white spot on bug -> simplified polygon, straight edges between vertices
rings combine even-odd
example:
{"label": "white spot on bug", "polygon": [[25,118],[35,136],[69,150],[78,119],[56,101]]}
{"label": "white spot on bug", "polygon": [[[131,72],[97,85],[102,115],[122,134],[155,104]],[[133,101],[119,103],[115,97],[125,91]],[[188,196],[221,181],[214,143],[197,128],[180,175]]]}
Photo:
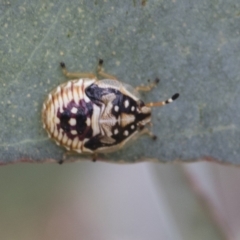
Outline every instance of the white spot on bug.
{"label": "white spot on bug", "polygon": [[129,134],[129,133],[126,129],[123,134],[124,136],[128,136]]}
{"label": "white spot on bug", "polygon": [[133,105],[131,108],[131,111],[134,111],[135,109],[135,107]]}
{"label": "white spot on bug", "polygon": [[129,105],[129,100],[125,100],[124,103],[125,108],[127,108]]}
{"label": "white spot on bug", "polygon": [[115,129],[114,131],[114,135],[117,135],[119,133],[118,129]]}
{"label": "white spot on bug", "polygon": [[75,114],[77,113],[78,109],[75,107],[74,106],[71,110],[72,113]]}
{"label": "white spot on bug", "polygon": [[170,103],[174,102],[173,101],[172,98],[168,99],[169,104]]}
{"label": "white spot on bug", "polygon": [[119,106],[115,105],[114,108],[114,109],[117,113],[119,110]]}
{"label": "white spot on bug", "polygon": [[69,121],[69,123],[71,126],[75,126],[76,124],[76,119],[75,118],[71,118]]}
{"label": "white spot on bug", "polygon": [[71,134],[74,135],[78,134],[77,133],[77,131],[75,130],[71,130]]}
{"label": "white spot on bug", "polygon": [[135,129],[135,126],[133,125],[131,125],[131,129]]}

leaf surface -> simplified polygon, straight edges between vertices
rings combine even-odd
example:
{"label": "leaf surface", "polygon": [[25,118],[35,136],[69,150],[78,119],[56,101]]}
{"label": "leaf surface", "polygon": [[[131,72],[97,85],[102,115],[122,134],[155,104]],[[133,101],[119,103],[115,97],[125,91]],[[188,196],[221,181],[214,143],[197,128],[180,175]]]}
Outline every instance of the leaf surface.
{"label": "leaf surface", "polygon": [[132,162],[146,160],[156,160],[162,162],[167,162],[176,160],[189,161],[205,158],[218,160],[227,163],[239,164],[240,148],[239,127],[240,111],[240,54],[240,40],[239,31],[240,21],[237,0],[231,0],[226,2],[208,1],[142,1],[79,1],[75,0],[43,1],[32,0],[8,1],[3,0],[0,5],[0,98],[0,160],[2,164],[24,161],[42,162],[62,159],[65,150],[56,146],[54,142],[48,139],[41,122],[41,112],[42,104],[49,91],[66,80],[59,67],[59,62],[63,60],[71,71],[91,72],[95,69],[99,58],[104,59],[104,69],[115,76],[120,80],[135,86],[146,83],[147,79],[162,78],[159,86],[150,93],[142,95],[145,102],[166,100],[176,92],[180,92],[180,98],[174,103],[163,108],[153,108],[153,132],[159,137],[155,142],[147,137],[143,137],[127,148],[113,154],[101,156],[101,160],[117,162]]}

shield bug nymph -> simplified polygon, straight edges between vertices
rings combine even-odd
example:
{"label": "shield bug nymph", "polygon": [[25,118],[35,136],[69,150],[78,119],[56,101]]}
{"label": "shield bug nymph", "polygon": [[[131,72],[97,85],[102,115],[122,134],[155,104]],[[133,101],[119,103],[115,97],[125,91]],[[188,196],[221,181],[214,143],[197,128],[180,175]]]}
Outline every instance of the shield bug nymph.
{"label": "shield bug nymph", "polygon": [[[172,102],[179,97],[179,93],[174,94],[169,100],[158,102],[152,102],[145,104],[140,98],[139,91],[149,91],[156,86],[159,80],[157,79],[153,82],[145,86],[139,86],[135,88],[116,79],[117,78],[104,72],[102,68],[103,61],[100,59],[97,70],[97,76],[92,73],[76,73],[68,72],[64,63],[60,64],[64,75],[69,78],[74,79],[60,85],[50,92],[43,104],[42,115],[43,126],[46,130],[50,138],[54,139],[57,144],[63,146],[69,151],[91,154],[95,160],[98,153],[105,153],[117,151],[143,134],[147,134],[154,139],[156,138],[147,127],[151,122],[151,107],[162,106]],[[99,81],[98,77],[105,78]]]}

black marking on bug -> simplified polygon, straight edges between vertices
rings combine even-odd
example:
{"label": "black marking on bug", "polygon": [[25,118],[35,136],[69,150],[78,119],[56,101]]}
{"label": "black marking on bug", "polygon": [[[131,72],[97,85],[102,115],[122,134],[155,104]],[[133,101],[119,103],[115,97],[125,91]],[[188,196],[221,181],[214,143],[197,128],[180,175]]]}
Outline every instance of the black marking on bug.
{"label": "black marking on bug", "polygon": [[62,129],[63,129],[63,131],[68,133],[69,131],[70,133],[71,127],[69,123],[69,121],[71,117],[71,111],[67,108],[66,107],[62,113],[60,113],[59,109],[57,115],[57,116],[60,120],[60,124],[58,124],[58,127]]}
{"label": "black marking on bug", "polygon": [[119,91],[115,89],[111,88],[101,88],[97,85],[96,84],[92,84],[84,90],[87,96],[91,99],[91,101],[99,106],[100,106],[104,103],[102,99],[104,95],[107,95],[112,93],[116,95],[117,95]]}
{"label": "black marking on bug", "polygon": [[[111,136],[107,136],[103,134],[99,134],[89,139],[84,145],[87,148],[93,151],[97,149],[105,147],[110,147],[119,144],[131,136],[134,132],[139,130],[138,122],[146,118],[146,114],[138,113],[134,116],[136,117],[135,121],[132,122],[123,127],[117,122],[111,129],[112,134]],[[105,143],[107,142],[103,140],[107,139],[105,138],[115,140],[110,143]],[[144,128],[144,127],[145,126],[141,127]]]}
{"label": "black marking on bug", "polygon": [[[136,102],[131,98],[125,95],[123,95],[119,90],[116,95],[116,98],[112,101],[113,106],[117,106],[119,107],[119,111],[116,113],[114,110],[112,114],[119,115],[119,113],[124,113],[131,114],[135,113],[135,111],[137,107]],[[128,106],[126,108],[125,106],[125,102],[128,102]],[[135,110],[133,112],[131,109],[133,106]]]}
{"label": "black marking on bug", "polygon": [[[106,136],[99,134],[89,139],[84,145],[87,148],[94,151],[95,150],[99,148],[108,147],[110,147],[118,144],[122,142],[130,136],[136,131],[136,127],[133,129],[130,127],[136,123],[131,123],[124,127],[124,128],[120,126],[117,124],[112,128],[112,132],[117,129],[118,131],[118,133],[117,134],[113,134],[110,138],[114,139],[115,141],[112,143],[106,143],[101,140],[107,137],[108,136]],[[127,132],[128,133],[127,135],[123,134]]]}
{"label": "black marking on bug", "polygon": [[[90,138],[92,135],[92,129],[89,125],[88,127],[86,122],[88,117],[91,118],[93,111],[93,107],[91,102],[86,103],[82,98],[77,105],[73,100],[67,105],[68,106],[63,108],[63,112],[60,112],[60,109],[58,109],[57,116],[59,118],[60,122],[61,123],[57,124],[58,130],[60,127],[63,131],[63,132],[67,134],[68,138],[72,139],[72,140],[77,136],[71,133],[71,131],[74,130],[78,133],[77,134],[78,138],[79,136],[79,140],[83,140],[85,138]],[[71,118],[76,120],[76,125],[72,126],[69,122]],[[75,113],[70,112],[73,108],[77,108],[77,112]]]}
{"label": "black marking on bug", "polygon": [[[105,95],[114,93],[113,94],[115,95],[115,99],[112,102],[113,106],[112,110],[112,114],[116,117],[118,117],[121,113],[132,114],[135,116],[137,121],[141,121],[147,117],[151,115],[150,113],[146,114],[140,112],[139,114],[135,109],[143,107],[145,105],[143,101],[140,100],[137,102],[130,97],[126,95],[123,95],[120,91],[113,88],[107,87],[109,88],[102,88],[95,84],[91,84],[85,91],[86,95],[89,97],[91,101],[99,106],[103,106],[101,105],[104,104],[103,100],[102,100]],[[120,110],[116,111],[115,112],[114,106],[118,106]],[[128,101],[129,103],[127,107],[125,107],[125,101]],[[134,111],[131,110],[132,107],[134,107]]]}

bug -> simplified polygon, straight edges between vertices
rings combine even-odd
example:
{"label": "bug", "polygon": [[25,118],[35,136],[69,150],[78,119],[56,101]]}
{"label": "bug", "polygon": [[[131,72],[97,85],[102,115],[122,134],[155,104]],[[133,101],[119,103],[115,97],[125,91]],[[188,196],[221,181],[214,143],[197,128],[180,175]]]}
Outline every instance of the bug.
{"label": "bug", "polygon": [[[104,72],[102,68],[103,60],[99,60],[97,71],[97,76],[92,73],[79,73],[69,72],[64,63],[59,63],[65,76],[75,80],[70,80],[58,86],[50,92],[43,104],[42,115],[43,126],[51,139],[55,140],[56,144],[64,147],[69,151],[85,154],[91,154],[94,161],[99,153],[107,153],[116,151],[122,148],[128,143],[133,141],[144,134],[146,134],[156,140],[156,136],[146,127],[151,124],[151,108],[163,106],[176,100],[180,95],[177,93],[167,100],[160,102],[152,102],[145,104],[141,99],[139,95],[139,91],[149,91],[153,89],[159,81],[158,79],[147,85],[134,88],[131,86],[118,80],[113,76]],[[105,78],[99,81],[99,77]]]}

